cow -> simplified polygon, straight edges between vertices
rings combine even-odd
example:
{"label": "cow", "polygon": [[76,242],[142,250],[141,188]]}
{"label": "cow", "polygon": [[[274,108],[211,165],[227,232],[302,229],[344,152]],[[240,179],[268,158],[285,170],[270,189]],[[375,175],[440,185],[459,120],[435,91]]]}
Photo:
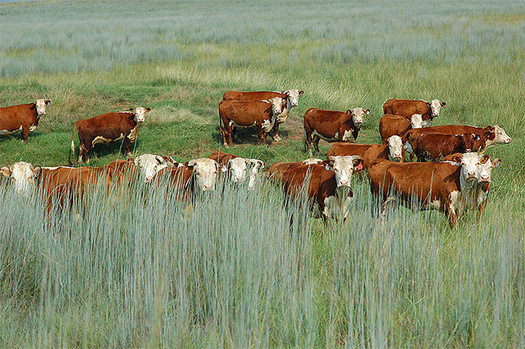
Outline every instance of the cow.
{"label": "cow", "polygon": [[41,169],[42,168],[38,167],[34,168],[32,164],[25,162],[18,162],[8,167],[4,167],[0,168],[0,173],[4,176],[12,180],[13,182],[15,192],[19,195],[28,196],[33,192],[36,186],[36,179],[40,173]]}
{"label": "cow", "polygon": [[313,142],[316,154],[319,153],[318,143],[321,138],[328,142],[355,142],[362,124],[364,115],[370,113],[370,109],[356,108],[345,112],[326,110],[315,108],[310,108],[305,112],[304,119],[304,137],[305,147],[311,155],[311,146]]}
{"label": "cow", "polygon": [[497,125],[492,126],[488,126],[484,128],[464,125],[441,125],[439,126],[435,126],[414,130],[407,131],[405,135],[414,138],[424,133],[441,133],[454,135],[459,134],[471,133],[477,136],[476,141],[483,145],[477,152],[483,152],[489,147],[501,144],[508,144],[513,140],[506,133],[503,128]]}
{"label": "cow", "polygon": [[364,162],[357,156],[336,156],[331,158],[323,164],[299,165],[288,168],[282,175],[282,182],[284,185],[284,190],[288,198],[297,198],[301,196],[303,190],[306,189],[306,194],[309,202],[313,217],[317,218],[321,218],[325,221],[330,218],[337,219],[343,218],[344,221],[348,214],[348,209],[352,199],[353,193],[350,186],[352,174]]}
{"label": "cow", "polygon": [[305,92],[297,89],[290,89],[282,92],[260,91],[250,91],[246,92],[238,91],[227,91],[223,96],[223,100],[253,101],[258,100],[267,100],[276,97],[280,97],[287,100],[287,105],[277,117],[276,123],[273,128],[273,139],[277,142],[283,139],[278,134],[278,129],[280,124],[284,123],[289,116],[292,108],[297,106],[299,98]]}
{"label": "cow", "polygon": [[233,154],[228,154],[217,150],[208,157],[209,158],[217,161],[221,168],[219,176],[222,171],[227,173],[232,183],[241,183],[245,181],[247,172],[249,172],[248,190],[252,189],[255,183],[259,170],[265,167],[264,162],[258,159],[248,159],[237,156]]}
{"label": "cow", "polygon": [[269,177],[281,183],[283,173],[291,167],[295,166],[304,165],[320,164],[324,161],[321,159],[313,158],[309,158],[299,162],[276,162],[271,165],[269,172]]}
{"label": "cow", "polygon": [[372,163],[377,159],[387,159],[392,161],[403,162],[404,160],[404,150],[401,137],[394,135],[387,139],[386,144],[357,144],[342,142],[335,143],[329,150],[327,156],[340,156],[357,155],[363,159],[363,168],[369,168]]}
{"label": "cow", "polygon": [[165,168],[170,168],[177,167],[179,164],[170,157],[151,154],[144,154],[134,158],[129,158],[125,160],[117,159],[105,166],[107,168],[112,170],[112,175],[113,183],[118,186],[122,185],[125,181],[129,185],[136,182],[147,183],[151,183],[156,174]]}
{"label": "cow", "polygon": [[476,152],[481,149],[485,148],[485,141],[481,139],[473,133],[455,134],[431,133],[422,133],[413,138],[412,133],[407,133],[405,148],[411,153],[411,160],[415,153],[419,162],[440,162],[445,156],[456,153],[462,153],[474,151]]}
{"label": "cow", "polygon": [[477,209],[480,214],[485,207],[489,188],[491,169],[499,166],[502,160],[498,159],[491,160],[488,155],[479,155],[475,153],[456,154],[451,162],[433,163],[397,163],[386,160],[379,160],[370,167],[368,173],[371,190],[375,203],[379,205],[383,218],[386,204],[391,200],[399,198],[402,204],[412,209],[419,210],[437,210],[446,214],[452,229],[456,226],[459,218],[469,209]]}
{"label": "cow", "polygon": [[417,129],[423,127],[423,122],[420,114],[415,114],[408,118],[401,115],[385,114],[387,115],[382,116],[379,123],[379,131],[384,144],[388,138],[394,135],[399,135],[397,136],[403,137],[408,130],[413,129]]}
{"label": "cow", "polygon": [[48,99],[38,99],[33,103],[4,107],[0,107],[0,135],[9,135],[19,131],[22,131],[22,141],[27,144],[29,133],[35,130],[38,125],[40,118],[46,114],[45,107],[52,102]]}
{"label": "cow", "polygon": [[286,106],[286,100],[280,97],[275,97],[271,99],[263,101],[246,101],[224,100],[219,103],[220,130],[223,140],[223,144],[226,148],[228,145],[226,139],[228,138],[230,146],[233,146],[231,135],[234,127],[238,126],[244,128],[257,127],[258,144],[261,144],[261,136],[264,136],[264,143],[268,145],[266,138],[269,133],[275,124],[277,115],[281,113]]}
{"label": "cow", "polygon": [[393,99],[388,99],[383,106],[384,114],[390,114],[401,115],[409,118],[415,114],[421,114],[423,122],[423,127],[427,127],[430,126],[434,118],[439,116],[440,108],[445,106],[446,102],[440,102],[437,98],[429,102],[422,100]]}
{"label": "cow", "polygon": [[131,155],[130,146],[137,138],[139,129],[144,121],[145,114],[149,112],[151,108],[138,107],[129,111],[108,113],[99,115],[94,117],[80,120],[75,123],[73,127],[71,146],[71,154],[74,155],[75,149],[74,141],[75,129],[78,128],[78,135],[80,142],[78,163],[84,162],[89,164],[89,152],[96,143],[107,144],[123,139],[122,148],[122,152],[126,157]]}

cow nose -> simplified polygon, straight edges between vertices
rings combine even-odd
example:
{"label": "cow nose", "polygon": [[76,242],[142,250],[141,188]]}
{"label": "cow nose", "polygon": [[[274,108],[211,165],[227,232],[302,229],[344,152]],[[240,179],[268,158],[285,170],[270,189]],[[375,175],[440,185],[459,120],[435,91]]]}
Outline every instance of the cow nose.
{"label": "cow nose", "polygon": [[490,177],[487,175],[482,175],[481,177],[481,181],[484,182],[488,182],[490,181]]}
{"label": "cow nose", "polygon": [[506,143],[510,143],[512,140],[509,136]]}
{"label": "cow nose", "polygon": [[152,176],[148,176],[146,177],[145,178],[145,183],[150,183],[151,182],[153,177]]}
{"label": "cow nose", "polygon": [[475,173],[474,171],[470,171],[467,173],[467,177],[469,178],[473,178],[475,177]]}
{"label": "cow nose", "polygon": [[395,153],[394,156],[396,158],[401,158],[401,153]]}
{"label": "cow nose", "polygon": [[341,180],[340,182],[340,186],[343,187],[348,187],[349,185],[349,181],[347,180]]}
{"label": "cow nose", "polygon": [[204,183],[203,188],[204,191],[209,190],[213,188],[213,185],[211,184],[205,184]]}

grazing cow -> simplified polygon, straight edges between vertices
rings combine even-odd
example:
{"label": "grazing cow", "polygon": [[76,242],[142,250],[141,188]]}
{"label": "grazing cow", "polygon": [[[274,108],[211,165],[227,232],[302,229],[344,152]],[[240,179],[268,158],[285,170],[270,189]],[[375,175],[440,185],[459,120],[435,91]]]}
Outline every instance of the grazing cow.
{"label": "grazing cow", "polygon": [[71,145],[71,154],[74,155],[74,140],[75,128],[78,128],[78,135],[80,142],[78,164],[83,160],[89,164],[89,152],[96,143],[109,144],[115,141],[123,139],[122,150],[124,156],[131,156],[130,148],[131,144],[136,140],[139,129],[144,120],[145,114],[151,110],[151,108],[138,107],[127,112],[116,112],[99,115],[91,118],[79,120],[74,124]]}
{"label": "grazing cow", "polygon": [[476,135],[476,141],[483,145],[477,152],[484,152],[489,147],[496,145],[510,143],[512,140],[500,126],[496,125],[483,128],[463,125],[441,125],[439,126],[435,126],[414,130],[407,131],[406,135],[407,137],[409,133],[413,139],[423,133],[441,133],[454,135],[459,134],[471,133]]}
{"label": "grazing cow", "polygon": [[281,183],[283,173],[291,167],[295,166],[304,165],[320,164],[324,161],[321,159],[313,158],[309,158],[299,162],[275,162],[270,168],[269,173],[269,177]]}
{"label": "grazing cow", "polygon": [[140,178],[140,182],[146,183],[150,183],[158,172],[167,167],[175,167],[179,164],[170,157],[150,154],[144,154],[134,158],[129,158],[125,160],[117,159],[106,165],[106,168],[111,169],[113,174],[113,181],[116,185],[120,185],[125,181],[129,184],[133,183]]}
{"label": "grazing cow", "polygon": [[368,174],[372,193],[375,201],[381,208],[382,215],[384,215],[386,203],[392,199],[400,198],[402,203],[409,208],[423,210],[429,209],[438,210],[445,213],[452,228],[456,226],[459,218],[469,209],[478,209],[480,214],[485,207],[489,188],[491,168],[499,166],[501,160],[497,159],[491,160],[488,155],[479,155],[475,153],[456,154],[451,163],[396,163],[385,160],[377,162],[370,167]]}
{"label": "grazing cow", "polygon": [[321,138],[328,142],[355,142],[359,131],[363,121],[363,116],[370,113],[370,109],[356,108],[345,112],[326,110],[315,108],[309,108],[304,115],[304,139],[306,148],[311,155],[311,145],[314,144],[315,152],[319,153],[318,143]]}
{"label": "grazing cow", "polygon": [[258,143],[261,144],[261,137],[264,133],[264,143],[267,144],[266,137],[275,124],[277,115],[281,113],[286,106],[286,100],[280,97],[275,97],[271,99],[263,101],[246,101],[224,100],[220,102],[219,106],[220,126],[220,130],[223,140],[223,145],[227,147],[226,139],[228,136],[229,145],[233,146],[231,135],[234,127],[238,126],[244,128],[257,127]]}
{"label": "grazing cow", "polygon": [[357,156],[336,156],[329,159],[324,165],[320,164],[290,166],[282,175],[282,181],[284,185],[284,190],[288,197],[294,198],[299,197],[307,184],[306,193],[311,206],[313,217],[326,219],[331,218],[337,219],[341,218],[346,219],[348,213],[348,209],[353,195],[350,185],[353,172],[360,166],[362,166],[362,160]]}
{"label": "grazing cow", "polygon": [[22,141],[27,144],[27,140],[30,132],[34,131],[38,125],[40,117],[46,114],[45,107],[51,103],[49,99],[39,99],[32,103],[0,108],[0,135],[9,135],[22,130]]}
{"label": "grazing cow", "polygon": [[36,179],[40,173],[41,169],[40,167],[33,167],[30,163],[24,162],[18,162],[8,167],[4,167],[0,168],[0,173],[4,176],[9,178],[13,181],[15,192],[20,195],[27,196],[35,189],[36,183]]}
{"label": "grazing cow", "polygon": [[413,138],[412,133],[406,133],[406,140],[405,149],[412,153],[411,159],[415,153],[419,162],[424,162],[431,161],[436,162],[440,161],[446,156],[455,153],[462,153],[474,151],[477,151],[485,147],[485,142],[473,133],[456,134],[430,133],[422,133]]}
{"label": "grazing cow", "polygon": [[253,189],[259,169],[264,168],[264,162],[257,159],[250,159],[242,158],[232,154],[228,154],[217,150],[208,157],[218,162],[220,166],[222,172],[227,172],[232,183],[241,183],[245,181],[246,176],[246,172],[249,172],[248,190]]}
{"label": "grazing cow", "polygon": [[329,150],[327,156],[338,156],[359,155],[363,160],[363,164],[364,168],[368,168],[377,159],[385,159],[393,161],[402,162],[404,161],[404,150],[401,137],[394,135],[387,139],[386,144],[372,144],[368,145],[364,144],[358,144],[342,142],[335,143]]}
{"label": "grazing cow", "polygon": [[440,102],[437,98],[429,102],[422,100],[391,99],[390,99],[384,103],[383,109],[385,115],[388,114],[402,115],[408,118],[415,114],[421,114],[423,122],[423,127],[431,126],[433,119],[434,118],[439,116],[440,108],[445,106],[446,102]]}
{"label": "grazing cow", "polygon": [[247,92],[235,91],[229,91],[224,94],[223,100],[254,101],[257,100],[267,100],[275,97],[279,97],[286,99],[287,105],[277,117],[276,123],[273,128],[273,135],[274,141],[279,142],[282,138],[278,134],[278,129],[280,124],[284,123],[289,116],[292,108],[297,106],[299,98],[305,92],[297,89],[291,89],[283,92],[259,91],[251,91]]}
{"label": "grazing cow", "polygon": [[382,116],[379,123],[379,129],[381,137],[384,144],[388,138],[394,135],[399,135],[397,136],[403,137],[408,130],[413,129],[417,129],[423,127],[422,119],[420,114],[414,114],[409,118],[399,115],[385,114],[387,115]]}

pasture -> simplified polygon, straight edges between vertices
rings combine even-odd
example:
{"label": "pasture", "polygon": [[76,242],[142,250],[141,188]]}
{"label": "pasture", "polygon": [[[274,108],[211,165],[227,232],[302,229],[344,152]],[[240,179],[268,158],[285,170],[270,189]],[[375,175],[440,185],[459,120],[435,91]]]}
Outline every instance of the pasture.
{"label": "pasture", "polygon": [[[148,153],[168,155],[178,161],[207,156],[217,149],[265,161],[268,168],[274,161],[299,161],[307,157],[302,142],[302,116],[310,106],[343,111],[355,107],[370,108],[357,143],[379,143],[378,125],[384,103],[388,98],[439,99],[448,103],[433,124],[501,125],[512,138],[511,144],[490,148],[486,153],[504,161],[493,173],[488,206],[482,218],[470,211],[452,231],[445,216],[436,212],[415,213],[401,207],[387,216],[384,226],[371,215],[371,198],[366,178],[353,177],[354,200],[347,223],[323,225],[322,220],[308,219],[303,202],[286,211],[281,188],[263,181],[254,191],[218,190],[187,207],[154,187],[141,186],[113,194],[110,201],[95,196],[82,203],[73,203],[71,213],[46,218],[39,199],[14,196],[5,179],[0,179],[0,346],[11,347],[153,347],[388,347],[524,347],[525,339],[525,253],[524,249],[525,165],[523,154],[525,122],[525,3],[504,1],[326,2],[147,1],[76,1],[0,3],[0,107],[31,102],[40,97],[52,100],[47,113],[24,146],[18,134],[0,137],[0,167],[24,160],[36,166],[67,165],[73,124],[80,119],[139,106],[151,108],[132,148],[133,156]],[[228,150],[221,146],[217,107],[226,90],[282,90],[297,88],[306,91],[279,132],[283,140],[268,147],[256,145],[255,130],[239,130],[241,141]],[[118,142],[108,147],[96,146],[89,166],[102,166],[121,156]],[[330,146],[321,140],[321,158]]]}

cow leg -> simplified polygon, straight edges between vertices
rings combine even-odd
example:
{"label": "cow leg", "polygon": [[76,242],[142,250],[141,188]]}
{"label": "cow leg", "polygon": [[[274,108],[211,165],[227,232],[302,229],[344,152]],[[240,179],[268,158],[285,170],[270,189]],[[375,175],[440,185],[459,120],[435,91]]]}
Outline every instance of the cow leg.
{"label": "cow leg", "polygon": [[29,134],[29,127],[25,126],[22,126],[22,140],[26,145],[27,143],[27,142]]}
{"label": "cow leg", "polygon": [[306,126],[303,130],[303,139],[305,148],[305,152],[307,151],[310,155],[311,157],[311,133],[309,130],[308,132]]}
{"label": "cow leg", "polygon": [[87,164],[89,164],[89,153],[92,147],[91,144],[91,142],[90,142],[83,145],[84,151],[83,149],[84,161]]}
{"label": "cow leg", "polygon": [[125,137],[124,142],[123,140],[122,151],[124,156],[127,157],[128,157],[132,155],[130,150],[131,146],[131,141],[128,139],[130,138]]}
{"label": "cow leg", "polygon": [[316,136],[314,136],[313,139],[314,150],[315,154],[319,154],[320,150],[319,152],[319,144],[320,138]]}
{"label": "cow leg", "polygon": [[449,221],[449,223],[452,229],[455,228],[458,222],[458,218],[455,210],[453,206],[450,202],[446,202],[445,207],[445,212]]}
{"label": "cow leg", "polygon": [[278,142],[283,139],[278,135],[278,132],[279,124],[276,120],[273,130],[273,138],[275,142]]}
{"label": "cow leg", "polygon": [[[259,145],[261,144],[262,134],[263,136],[262,124],[257,124],[257,134],[258,140],[257,144]],[[265,138],[265,145],[266,143],[266,136]]]}
{"label": "cow leg", "polygon": [[82,143],[81,143],[79,147],[79,155],[77,163],[81,163],[82,161],[84,149]]}

